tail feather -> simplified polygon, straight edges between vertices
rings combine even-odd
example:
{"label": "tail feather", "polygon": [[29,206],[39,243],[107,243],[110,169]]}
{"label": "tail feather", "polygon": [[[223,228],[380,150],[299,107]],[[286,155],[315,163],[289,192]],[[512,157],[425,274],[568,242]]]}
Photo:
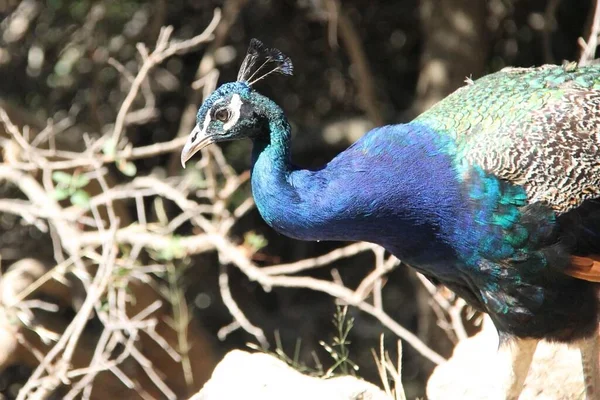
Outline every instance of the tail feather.
{"label": "tail feather", "polygon": [[566,268],[565,273],[570,276],[580,279],[593,282],[600,282],[600,255],[591,255],[587,257],[572,256],[570,265]]}

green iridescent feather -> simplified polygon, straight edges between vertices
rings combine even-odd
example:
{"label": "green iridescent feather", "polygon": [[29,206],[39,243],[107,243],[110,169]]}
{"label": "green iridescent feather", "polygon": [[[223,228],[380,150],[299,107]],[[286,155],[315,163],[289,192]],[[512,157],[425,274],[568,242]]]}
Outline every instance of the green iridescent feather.
{"label": "green iridescent feather", "polygon": [[560,214],[579,206],[584,200],[600,197],[600,163],[599,150],[600,136],[597,128],[600,124],[600,66],[576,67],[573,63],[563,66],[545,66],[531,69],[519,68],[509,68],[469,83],[414,120],[431,127],[442,135],[450,137],[454,140],[454,150],[458,171],[466,174],[471,165],[479,166],[489,173],[524,187],[530,202],[544,202]]}

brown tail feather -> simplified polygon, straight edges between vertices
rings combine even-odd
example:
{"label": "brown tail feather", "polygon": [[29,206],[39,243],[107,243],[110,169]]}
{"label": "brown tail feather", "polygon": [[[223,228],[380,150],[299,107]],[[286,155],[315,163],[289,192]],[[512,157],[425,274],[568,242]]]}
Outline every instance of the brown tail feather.
{"label": "brown tail feather", "polygon": [[568,275],[580,279],[593,282],[600,282],[600,255],[591,255],[586,257],[572,256],[570,265],[565,272]]}

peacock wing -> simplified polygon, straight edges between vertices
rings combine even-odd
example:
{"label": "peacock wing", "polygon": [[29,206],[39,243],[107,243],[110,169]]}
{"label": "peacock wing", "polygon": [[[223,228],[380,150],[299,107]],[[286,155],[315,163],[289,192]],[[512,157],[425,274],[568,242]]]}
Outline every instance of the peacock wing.
{"label": "peacock wing", "polygon": [[530,203],[541,202],[548,205],[560,215],[580,205],[584,200],[600,197],[600,66],[577,67],[574,63],[563,66],[548,65],[537,68],[508,68],[496,73],[486,76],[459,89],[413,121],[425,125],[452,139],[458,168],[466,173],[472,165],[479,166],[486,172],[524,188]]}

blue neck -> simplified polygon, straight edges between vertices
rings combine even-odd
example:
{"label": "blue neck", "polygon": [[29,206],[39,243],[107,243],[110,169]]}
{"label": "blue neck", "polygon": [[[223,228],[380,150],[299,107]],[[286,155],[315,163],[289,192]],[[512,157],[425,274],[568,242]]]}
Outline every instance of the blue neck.
{"label": "blue neck", "polygon": [[[299,200],[298,192],[289,184],[289,178],[293,170],[291,163],[290,149],[291,139],[291,128],[282,112],[278,115],[269,117],[269,132],[264,136],[253,139],[252,162],[252,190],[258,210],[265,221],[275,229],[289,236],[296,237],[293,232],[291,214],[287,218],[284,214],[293,212],[293,206],[298,204]],[[286,204],[290,206],[286,211]]]}
{"label": "blue neck", "polygon": [[[373,130],[322,168],[314,171],[292,168],[290,153],[291,135],[289,123],[274,102],[269,117],[269,133],[253,140],[252,190],[259,211],[267,223],[284,235],[303,240],[362,240],[379,244],[408,261],[410,257],[415,264],[430,264],[450,255],[447,241],[460,195],[453,185],[456,176],[450,157],[439,149],[427,132],[407,124]],[[375,166],[372,159],[364,155],[368,152],[381,163]],[[409,146],[408,151],[398,151],[397,146]],[[438,184],[432,185],[432,175]],[[390,194],[390,184],[396,189]],[[389,227],[382,231],[381,226]]]}

